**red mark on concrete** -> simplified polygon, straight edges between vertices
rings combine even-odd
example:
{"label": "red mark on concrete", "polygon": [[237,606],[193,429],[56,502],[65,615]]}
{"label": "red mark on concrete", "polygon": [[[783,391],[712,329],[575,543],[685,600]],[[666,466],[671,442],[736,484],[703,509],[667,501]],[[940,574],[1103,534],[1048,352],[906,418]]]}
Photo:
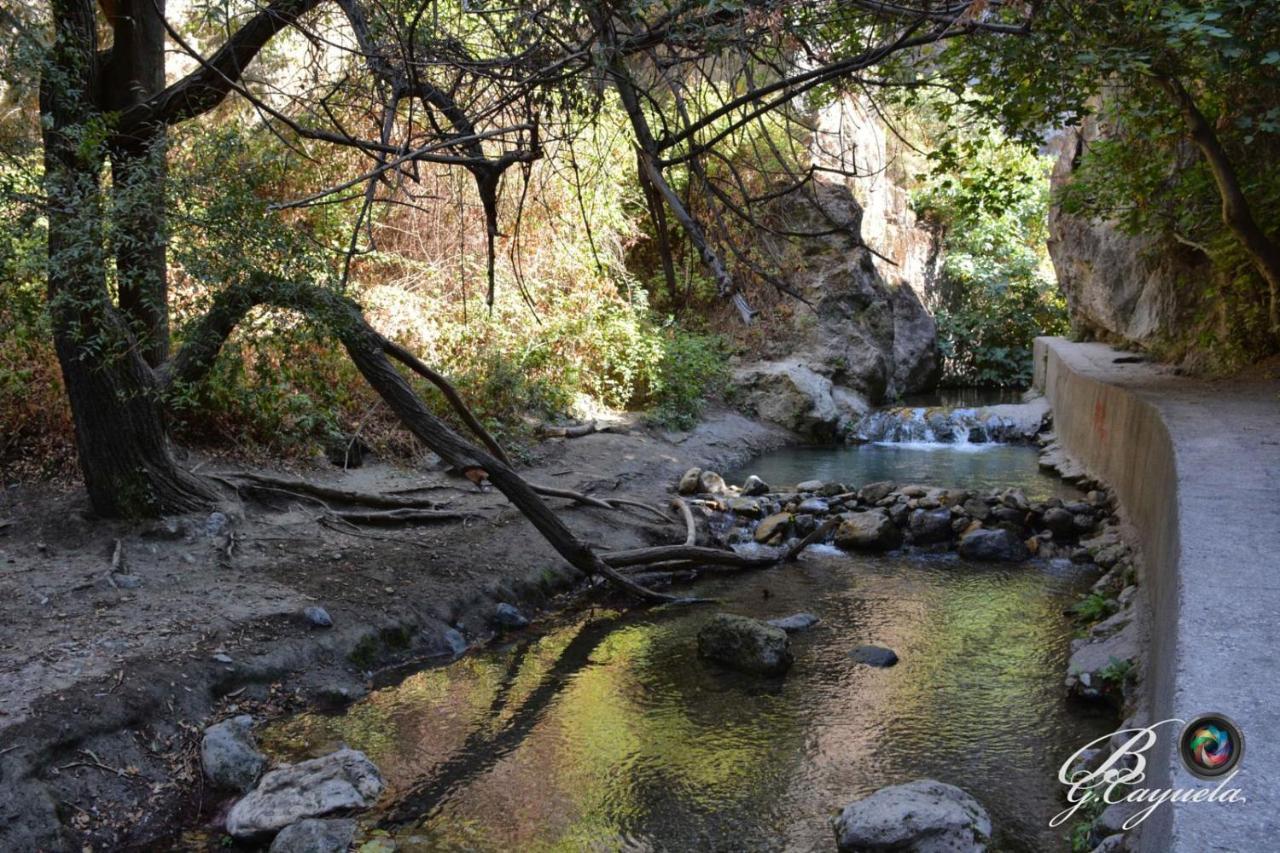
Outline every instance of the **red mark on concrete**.
{"label": "red mark on concrete", "polygon": [[1108,430],[1106,421],[1107,417],[1106,405],[1102,399],[1098,399],[1095,403],[1093,414],[1093,428],[1095,435],[1099,442],[1106,443],[1108,436]]}

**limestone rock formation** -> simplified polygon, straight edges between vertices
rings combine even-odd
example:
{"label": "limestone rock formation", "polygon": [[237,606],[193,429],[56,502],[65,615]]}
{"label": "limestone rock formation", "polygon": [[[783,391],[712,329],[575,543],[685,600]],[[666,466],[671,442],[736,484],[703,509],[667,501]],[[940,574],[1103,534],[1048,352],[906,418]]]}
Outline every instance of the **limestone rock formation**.
{"label": "limestone rock formation", "polygon": [[814,308],[798,308],[789,334],[779,336],[763,360],[739,366],[734,372],[742,403],[759,417],[816,439],[842,438],[872,406],[899,395],[933,388],[942,367],[936,344],[936,326],[928,309],[939,268],[940,234],[916,219],[906,191],[891,179],[893,158],[878,120],[854,99],[841,99],[818,111],[811,149],[815,163],[831,169],[859,174],[857,178],[842,177],[834,171],[817,172],[814,179],[814,210],[810,211],[815,230],[839,227],[836,234],[821,239],[788,281]]}
{"label": "limestone rock formation", "polygon": [[[1144,347],[1176,339],[1188,333],[1188,315],[1195,308],[1190,298],[1214,273],[1205,255],[1171,240],[1123,234],[1114,223],[1090,221],[1071,215],[1055,205],[1050,211],[1048,248],[1063,292],[1067,300],[1073,326],[1084,336]],[[1084,150],[1100,136],[1096,117],[1090,117],[1081,127],[1064,130],[1054,142],[1060,153],[1051,178],[1055,191],[1069,182]]]}

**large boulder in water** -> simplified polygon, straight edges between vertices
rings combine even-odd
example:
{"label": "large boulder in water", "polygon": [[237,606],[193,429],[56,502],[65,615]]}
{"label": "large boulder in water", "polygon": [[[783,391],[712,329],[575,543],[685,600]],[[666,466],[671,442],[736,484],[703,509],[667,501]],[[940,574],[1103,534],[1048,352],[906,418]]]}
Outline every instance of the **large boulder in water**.
{"label": "large boulder in water", "polygon": [[923,779],[882,789],[846,807],[834,821],[837,849],[843,853],[872,853],[876,851],[901,851],[905,853],[981,853],[987,849],[992,829],[990,818],[980,803],[960,788],[933,780]]}
{"label": "large boulder in water", "polygon": [[837,546],[846,550],[869,551],[879,551],[890,550],[901,545],[902,537],[901,532],[894,524],[888,513],[883,509],[876,509],[864,512],[845,514],[836,532],[834,540]]}
{"label": "large boulder in water", "polygon": [[1031,553],[1021,538],[1009,530],[1001,528],[993,529],[979,528],[965,534],[959,541],[958,549],[960,556],[970,560],[1000,562],[1020,562],[1029,558]]}
{"label": "large boulder in water", "polygon": [[303,819],[370,807],[382,792],[384,783],[377,769],[361,751],[343,749],[322,757],[281,767],[266,774],[256,788],[233,806],[227,818],[226,827],[229,834],[241,840],[269,835]]}
{"label": "large boulder in water", "polygon": [[793,660],[786,631],[747,617],[729,614],[717,614],[698,634],[699,655],[740,671],[766,675],[781,675],[789,669]]}

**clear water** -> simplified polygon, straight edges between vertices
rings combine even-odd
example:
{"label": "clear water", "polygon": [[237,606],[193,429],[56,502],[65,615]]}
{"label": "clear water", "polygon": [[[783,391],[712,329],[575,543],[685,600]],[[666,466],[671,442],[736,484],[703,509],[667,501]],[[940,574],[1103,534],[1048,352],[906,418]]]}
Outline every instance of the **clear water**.
{"label": "clear water", "polygon": [[[1062,561],[990,568],[963,563],[950,554],[848,555],[821,545],[793,566],[703,581],[695,589],[721,603],[623,612],[600,610],[558,622],[375,691],[340,716],[304,715],[275,724],[263,736],[263,745],[279,759],[295,760],[325,753],[344,743],[365,751],[384,773],[390,789],[376,810],[362,817],[363,833],[386,830],[403,851],[504,850],[831,850],[830,817],[844,805],[885,785],[928,776],[959,785],[984,802],[997,829],[996,850],[1065,851],[1063,833],[1046,825],[1062,806],[1056,770],[1069,754],[1113,726],[1064,702],[1062,683],[1073,626],[1062,613],[1093,580],[1090,570]],[[758,460],[748,468],[776,482],[817,477],[978,485],[1016,485],[1044,492],[1030,450],[1012,447],[966,455],[901,448],[899,453],[845,448],[821,451],[791,450]],[[746,677],[697,658],[696,633],[718,609],[767,619],[806,610],[822,617],[821,625],[792,639],[797,662],[783,679]],[[890,670],[854,664],[847,652],[865,642],[893,647],[902,661]]]}
{"label": "clear water", "polygon": [[979,490],[988,490],[1018,487],[1033,501],[1054,495],[1077,496],[1078,492],[1060,480],[1041,471],[1038,466],[1038,450],[1030,446],[998,444],[887,443],[873,444],[790,448],[767,454],[724,474],[730,484],[740,484],[749,474],[755,474],[775,488],[811,479],[834,480],[856,487],[867,483],[889,480],[902,484],[914,483]]}

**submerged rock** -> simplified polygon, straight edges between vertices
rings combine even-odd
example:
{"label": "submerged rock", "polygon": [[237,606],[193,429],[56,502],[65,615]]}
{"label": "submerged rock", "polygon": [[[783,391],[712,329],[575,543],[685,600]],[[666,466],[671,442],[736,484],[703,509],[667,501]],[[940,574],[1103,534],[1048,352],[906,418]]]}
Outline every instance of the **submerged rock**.
{"label": "submerged rock", "polygon": [[766,675],[781,675],[789,669],[793,661],[787,634],[784,630],[747,617],[730,614],[718,614],[699,631],[698,638],[698,649],[701,656],[741,671]]}
{"label": "submerged rock", "polygon": [[871,851],[902,851],[906,853],[981,853],[987,849],[992,829],[990,818],[979,802],[960,788],[933,780],[924,779],[884,788],[846,807],[834,821],[837,849],[843,853],[867,853]]}
{"label": "submerged rock", "polygon": [[803,612],[784,617],[768,620],[766,624],[773,627],[781,629],[789,634],[804,631],[812,627],[821,621],[815,614]]}
{"label": "submerged rock", "polygon": [[347,853],[354,839],[356,828],[356,821],[349,819],[305,819],[286,827],[274,839],[269,849],[269,853]]}
{"label": "submerged rock", "polygon": [[241,791],[249,790],[267,764],[265,756],[258,750],[252,731],[253,720],[251,716],[241,715],[206,728],[201,743],[201,761],[205,776],[216,787]]}
{"label": "submerged rock", "polygon": [[1031,555],[1023,540],[1011,531],[1001,528],[993,529],[979,528],[967,533],[960,539],[958,549],[961,556],[967,559],[978,561],[1011,562],[1020,562],[1028,559]]}
{"label": "submerged rock", "polygon": [[885,510],[877,509],[859,513],[852,513],[845,515],[835,534],[835,545],[846,550],[873,551],[891,550],[901,545],[902,535]]}
{"label": "submerged rock", "polygon": [[768,484],[756,475],[751,475],[746,478],[741,488],[741,495],[752,497],[763,495],[769,492],[770,488]]}
{"label": "submerged rock", "polygon": [[894,666],[900,659],[893,650],[884,647],[873,645],[862,645],[852,650],[848,655],[857,662],[876,667],[883,668]]}
{"label": "submerged rock", "polygon": [[292,765],[287,765],[267,773],[256,788],[233,806],[227,818],[226,827],[229,834],[240,839],[248,839],[273,833],[301,820],[349,810],[365,809],[371,806],[382,792],[384,783],[377,769],[361,751],[342,749],[329,755]]}

